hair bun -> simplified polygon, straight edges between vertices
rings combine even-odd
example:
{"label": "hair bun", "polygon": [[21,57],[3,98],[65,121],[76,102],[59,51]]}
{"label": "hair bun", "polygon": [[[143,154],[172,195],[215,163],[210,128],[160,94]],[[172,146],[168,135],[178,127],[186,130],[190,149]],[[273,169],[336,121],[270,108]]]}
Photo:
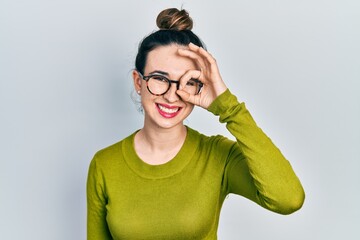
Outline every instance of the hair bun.
{"label": "hair bun", "polygon": [[160,30],[174,30],[178,31],[187,30],[192,30],[193,24],[193,22],[187,11],[183,9],[181,10],[176,9],[178,8],[169,8],[160,12],[156,20],[157,26],[158,26]]}

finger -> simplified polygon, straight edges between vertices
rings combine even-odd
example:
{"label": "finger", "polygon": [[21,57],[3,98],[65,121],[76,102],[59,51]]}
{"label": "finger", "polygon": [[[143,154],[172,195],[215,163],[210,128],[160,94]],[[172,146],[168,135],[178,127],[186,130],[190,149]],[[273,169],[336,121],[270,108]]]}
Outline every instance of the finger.
{"label": "finger", "polygon": [[202,56],[203,61],[206,60],[206,64],[207,62],[209,66],[210,64],[210,69],[213,70],[217,69],[217,65],[216,60],[210,53],[203,48],[196,45],[192,43],[189,44],[189,49],[196,52],[201,56]]}
{"label": "finger", "polygon": [[183,89],[187,83],[190,79],[197,79],[201,81],[202,76],[202,72],[199,70],[187,70],[184,75],[183,74],[179,80],[180,82],[180,89]]}
{"label": "finger", "polygon": [[198,96],[192,95],[182,90],[177,90],[176,93],[180,96],[183,101],[188,102],[195,105],[199,105],[199,103]]}
{"label": "finger", "polygon": [[211,64],[216,64],[216,60],[209,52],[204,49],[200,47],[198,51],[201,55],[205,57],[207,61]]}
{"label": "finger", "polygon": [[178,52],[180,56],[186,57],[190,58],[194,60],[198,63],[199,67],[204,69],[207,68],[207,65],[202,57],[196,52],[192,51],[188,49],[184,49],[180,48],[179,50],[178,48]]}

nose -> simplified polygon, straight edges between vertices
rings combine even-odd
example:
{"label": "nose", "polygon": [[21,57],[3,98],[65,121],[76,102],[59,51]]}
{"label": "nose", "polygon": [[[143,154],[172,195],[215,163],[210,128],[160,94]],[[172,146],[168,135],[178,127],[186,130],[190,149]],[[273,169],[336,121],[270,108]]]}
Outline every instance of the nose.
{"label": "nose", "polygon": [[163,95],[165,99],[169,102],[175,102],[179,100],[180,98],[178,94],[177,96],[176,90],[180,89],[179,88],[179,82],[177,81],[172,81],[171,84],[170,89]]}

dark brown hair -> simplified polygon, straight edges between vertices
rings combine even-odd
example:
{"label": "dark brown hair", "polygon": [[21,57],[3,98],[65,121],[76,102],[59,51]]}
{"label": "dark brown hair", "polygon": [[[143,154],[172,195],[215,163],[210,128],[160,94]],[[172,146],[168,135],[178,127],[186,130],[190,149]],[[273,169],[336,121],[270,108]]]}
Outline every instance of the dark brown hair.
{"label": "dark brown hair", "polygon": [[160,12],[156,20],[157,26],[162,30],[174,30],[178,31],[187,30],[192,30],[193,24],[193,22],[189,15],[187,11],[183,9],[179,11],[178,9],[174,8],[170,8],[164,10]]}
{"label": "dark brown hair", "polygon": [[193,22],[189,15],[187,11],[183,9],[179,10],[175,8],[169,8],[160,12],[156,20],[157,25],[159,28],[159,30],[152,33],[143,39],[139,45],[138,51],[135,62],[135,66],[136,70],[143,74],[146,63],[148,53],[152,50],[160,46],[165,46],[173,44],[181,45],[186,47],[190,42],[200,47],[205,48],[204,44],[197,35],[192,32]]}

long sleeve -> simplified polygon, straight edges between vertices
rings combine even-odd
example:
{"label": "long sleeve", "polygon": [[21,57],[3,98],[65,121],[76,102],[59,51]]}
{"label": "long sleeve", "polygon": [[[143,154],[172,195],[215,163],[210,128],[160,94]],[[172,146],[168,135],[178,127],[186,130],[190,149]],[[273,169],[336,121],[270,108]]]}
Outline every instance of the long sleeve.
{"label": "long sleeve", "polygon": [[99,169],[97,170],[96,155],[91,162],[89,169],[87,181],[87,240],[96,240],[101,239],[103,240],[112,239],[106,220],[106,206],[107,198],[104,189],[104,182],[102,177],[100,173],[98,173]]}
{"label": "long sleeve", "polygon": [[290,164],[285,158],[280,151],[257,125],[243,103],[239,103],[234,95],[232,95],[228,89],[209,106],[208,110],[219,117],[220,122],[225,123],[228,130],[237,140],[232,147],[227,160],[224,175],[224,188],[226,193],[234,193],[245,197],[272,211],[282,214],[289,214],[301,208],[305,195],[301,184]]}

